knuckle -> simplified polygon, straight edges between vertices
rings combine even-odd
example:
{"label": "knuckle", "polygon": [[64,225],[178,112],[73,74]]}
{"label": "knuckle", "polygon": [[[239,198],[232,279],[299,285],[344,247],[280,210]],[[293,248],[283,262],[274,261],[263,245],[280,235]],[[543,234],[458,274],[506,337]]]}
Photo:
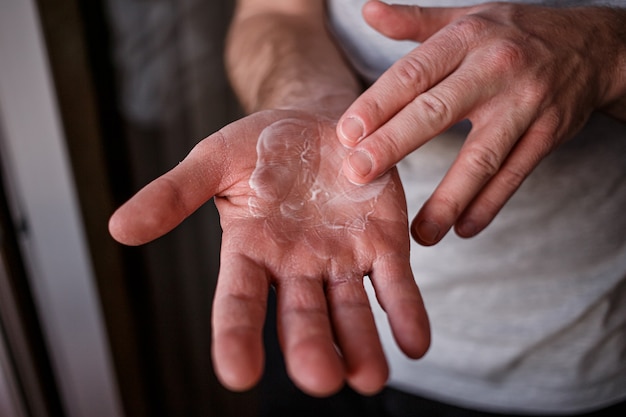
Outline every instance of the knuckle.
{"label": "knuckle", "polygon": [[444,193],[442,190],[432,195],[428,202],[431,207],[435,207],[437,208],[432,210],[437,213],[436,219],[443,224],[453,224],[455,220],[459,217],[464,208],[460,201],[452,195],[448,193]]}
{"label": "knuckle", "polygon": [[534,78],[527,81],[524,85],[521,93],[522,103],[530,109],[541,107],[547,96],[551,92],[551,87],[548,81],[538,78]]}
{"label": "knuckle", "polygon": [[559,111],[555,109],[546,111],[529,132],[527,150],[528,156],[534,164],[538,164],[541,159],[551,152],[562,142],[564,137],[564,115]]}
{"label": "knuckle", "polygon": [[425,63],[417,57],[412,55],[407,55],[405,58],[398,62],[395,73],[398,83],[402,88],[409,89],[417,93],[421,92],[422,81],[427,73]]}
{"label": "knuckle", "polygon": [[467,166],[468,174],[475,177],[482,182],[494,176],[500,169],[502,159],[497,151],[488,146],[482,145],[475,145],[468,148],[464,153],[463,157]]}
{"label": "knuckle", "polygon": [[[168,205],[181,215],[186,215],[192,211],[192,207],[189,207],[183,191],[177,182],[166,176],[162,176],[154,180],[154,184],[159,184],[159,187],[163,190],[162,195],[168,198],[162,200],[164,205]],[[151,218],[150,220],[158,223],[164,220],[160,218],[163,214],[158,214],[159,219]]]}
{"label": "knuckle", "polygon": [[375,120],[382,115],[387,113],[388,109],[386,109],[385,105],[378,100],[378,96],[374,95],[375,96],[366,96],[368,98],[361,103],[363,107],[361,113],[360,113],[365,124],[365,126],[370,126],[373,120]]}
{"label": "knuckle", "polygon": [[[524,170],[519,167],[513,166],[504,166],[499,174],[500,180],[502,182],[505,189],[511,192],[518,189],[521,185],[529,173],[527,170]],[[492,205],[494,210],[494,212],[497,207],[498,211],[502,203],[498,202],[494,202]]]}
{"label": "knuckle", "polygon": [[[502,197],[498,195],[488,195],[481,198],[476,207],[472,207],[474,210],[474,220],[480,219],[479,222],[481,225],[485,225],[497,215],[504,205],[504,202]],[[506,199],[508,195],[503,198]],[[476,214],[480,214],[477,216]]]}
{"label": "knuckle", "polygon": [[491,23],[488,19],[479,14],[468,14],[458,19],[449,26],[449,29],[460,39],[472,39],[488,30],[488,28]]}
{"label": "knuckle", "polygon": [[529,61],[529,57],[524,45],[519,40],[508,38],[500,40],[490,48],[490,53],[492,64],[497,73],[508,73],[521,67],[526,66]]}
{"label": "knuckle", "polygon": [[[553,137],[556,133],[560,131],[564,121],[564,116],[562,111],[555,107],[553,107],[546,110],[542,118],[541,123],[543,129],[546,137]],[[546,139],[544,139],[542,148],[544,149],[546,153],[550,151],[552,146],[552,143]]]}
{"label": "knuckle", "polygon": [[365,134],[371,134],[372,130],[381,123],[380,121],[389,111],[389,104],[385,102],[388,96],[385,92],[391,90],[387,87],[383,87],[381,91],[380,87],[375,90],[373,89],[367,90],[357,99],[346,113],[349,118],[356,117],[362,121]]}
{"label": "knuckle", "polygon": [[433,92],[425,92],[417,97],[415,101],[420,111],[421,117],[427,121],[432,125],[448,127],[447,126],[452,123],[452,110],[446,99],[442,97],[438,94]]}
{"label": "knuckle", "polygon": [[399,133],[386,129],[382,129],[376,134],[375,145],[368,147],[368,151],[376,167],[380,169],[384,169],[394,161],[401,158],[403,151]]}

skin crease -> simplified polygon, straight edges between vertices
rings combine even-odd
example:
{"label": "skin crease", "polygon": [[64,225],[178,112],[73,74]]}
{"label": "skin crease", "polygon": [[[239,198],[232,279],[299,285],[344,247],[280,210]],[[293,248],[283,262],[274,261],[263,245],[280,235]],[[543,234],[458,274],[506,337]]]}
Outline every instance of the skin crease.
{"label": "skin crease", "polygon": [[469,119],[473,127],[460,153],[439,185],[417,215],[412,225],[413,237],[423,245],[437,244],[452,227],[462,237],[473,237],[486,227],[521,184],[543,158],[582,128],[593,111],[602,110],[619,119],[626,121],[626,33],[624,29],[625,9],[595,7],[557,8],[501,3],[490,3],[466,8],[422,8],[415,6],[388,5],[379,1],[370,1],[363,7],[363,15],[368,24],[389,38],[415,40],[422,44],[397,62],[348,108],[338,122],[338,134],[343,144],[355,148],[344,164],[344,172],[351,181],[363,184],[376,178],[404,157],[458,121]]}
{"label": "skin crease", "polygon": [[[379,183],[363,187],[338,180],[339,166],[319,161],[307,175],[310,180],[302,181],[259,174],[258,160],[276,156],[276,143],[264,143],[272,155],[257,155],[261,132],[299,132],[291,139],[299,141],[304,130],[313,150],[310,161],[343,148],[335,135],[335,122],[302,111],[271,110],[256,113],[230,125],[200,142],[180,164],[145,187],[113,214],[109,226],[112,236],[122,243],[136,245],[150,241],[168,232],[201,205],[214,197],[223,230],[220,268],[213,309],[213,356],[216,373],[225,386],[235,390],[248,389],[258,381],[264,367],[262,332],[269,286],[274,286],[277,294],[278,332],[289,375],[300,388],[311,395],[324,396],[334,393],[346,382],[362,393],[371,394],[381,389],[387,379],[388,369],[363,284],[364,276],[369,276],[381,305],[386,311],[398,344],[408,356],[417,358],[424,354],[429,345],[429,324],[420,294],[414,280],[409,261],[409,241],[405,199],[397,173],[393,170]],[[329,198],[321,211],[311,207],[304,214],[284,213],[277,206],[292,197],[311,196],[312,185],[321,177],[328,186]],[[270,190],[274,187],[268,181],[286,181],[291,183],[289,191],[283,194],[283,183],[263,194],[272,197],[263,210],[251,210],[249,201],[260,197],[251,185],[262,181]],[[350,227],[318,227],[346,220],[345,206],[350,206],[350,215],[367,219],[358,230]],[[286,151],[280,158],[287,164],[302,162],[303,153]],[[353,205],[351,199],[361,200]]]}
{"label": "skin crease", "polygon": [[[311,226],[317,228],[330,228],[342,233],[349,231],[359,232],[366,229],[369,216],[373,213],[378,198],[390,181],[390,175],[386,174],[371,183],[364,186],[350,183],[341,172],[340,166],[347,153],[347,149],[336,140],[332,141],[328,140],[322,145],[320,141],[319,132],[311,129],[309,123],[304,123],[298,119],[287,119],[276,122],[263,130],[257,144],[257,163],[249,182],[256,195],[249,199],[250,211],[257,217],[264,217],[267,222],[278,223],[273,228],[285,230],[284,240],[302,239],[302,235],[290,232],[301,227],[302,222],[309,222],[313,219],[319,219],[319,223]],[[303,236],[307,241],[311,236]]]}

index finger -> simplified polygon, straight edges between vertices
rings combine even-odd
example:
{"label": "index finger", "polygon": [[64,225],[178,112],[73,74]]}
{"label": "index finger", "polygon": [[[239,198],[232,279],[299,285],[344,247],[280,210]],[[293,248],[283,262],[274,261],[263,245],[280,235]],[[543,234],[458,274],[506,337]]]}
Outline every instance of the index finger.
{"label": "index finger", "polygon": [[448,27],[444,30],[437,33],[394,64],[344,112],[337,125],[337,134],[342,143],[347,146],[354,146],[364,138],[370,135],[414,99],[438,83],[454,71],[461,63],[467,52],[468,47],[461,32],[460,24],[456,24]]}

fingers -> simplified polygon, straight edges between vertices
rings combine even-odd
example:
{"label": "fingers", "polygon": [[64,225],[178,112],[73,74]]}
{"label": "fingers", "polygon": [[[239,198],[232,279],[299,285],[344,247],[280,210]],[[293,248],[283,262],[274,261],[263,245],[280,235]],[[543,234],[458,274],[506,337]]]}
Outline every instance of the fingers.
{"label": "fingers", "polygon": [[[462,61],[467,49],[460,37],[449,37],[435,36],[399,60],[388,70],[346,110],[338,122],[337,133],[340,140],[345,146],[352,147],[371,135],[404,107],[454,71]],[[447,108],[442,107],[426,97],[423,101],[422,106],[429,110],[428,114],[435,118],[429,124],[431,130],[441,130],[446,126],[434,126],[443,122],[446,117],[451,117],[455,113],[443,114],[438,113],[447,109],[453,112],[455,103],[445,103]],[[384,171],[377,170],[372,177]]]}
{"label": "fingers", "polygon": [[260,380],[263,371],[264,353],[262,335],[265,316],[269,283],[264,269],[243,255],[233,254],[223,257],[213,305],[212,324],[213,331],[212,348],[213,362],[218,379],[227,387],[237,391],[249,389]]}
{"label": "fingers", "polygon": [[484,229],[493,219],[526,178],[539,163],[556,145],[553,140],[554,126],[545,118],[541,118],[532,125],[527,132],[519,132],[521,124],[516,127],[496,123],[488,128],[472,131],[456,160],[440,184],[412,222],[411,231],[415,240],[424,245],[433,245],[440,241],[451,227],[456,224],[456,233],[463,237],[472,237]]}
{"label": "fingers", "polygon": [[422,42],[453,21],[468,13],[469,8],[424,8],[416,6],[400,5],[393,5],[378,1],[370,1],[363,6],[363,17],[369,25],[384,35],[393,39],[404,40],[411,40]]}
{"label": "fingers", "polygon": [[370,276],[378,301],[386,313],[395,339],[401,350],[408,356],[415,359],[422,357],[430,347],[430,325],[424,304],[418,288],[415,282],[407,255],[402,255],[396,252],[381,257],[374,263],[372,272]]}
{"label": "fingers", "polygon": [[109,231],[116,240],[127,245],[139,245],[160,237],[174,228],[194,211],[218,192],[221,179],[224,174],[224,165],[227,160],[224,156],[225,149],[222,143],[221,133],[216,133],[198,144],[182,162],[173,169],[150,183],[117,210],[112,216],[109,222]]}
{"label": "fingers", "polygon": [[364,14],[369,23],[395,38],[412,39],[426,42],[398,61],[347,109],[338,122],[337,133],[343,144],[347,146],[354,146],[361,140],[371,134],[400,110],[404,106],[442,80],[459,66],[467,52],[468,46],[462,33],[465,25],[460,21],[453,25],[448,25],[471,9],[423,8],[412,6],[390,6],[374,0],[364,7]]}
{"label": "fingers", "polygon": [[[474,127],[453,165],[412,223],[412,236],[423,245],[435,245],[456,224],[456,232],[463,237],[473,236],[488,224],[536,165],[561,139],[566,128],[552,124],[544,100],[548,100],[540,82],[537,87],[534,69],[525,68],[533,63],[527,52],[516,43],[496,43],[486,45],[479,42],[489,23],[488,19],[468,14],[435,33],[424,43],[394,65],[345,112],[338,125],[338,134],[344,145],[354,147],[344,162],[343,173],[354,183],[367,183],[376,178],[407,155],[460,120],[470,119]],[[402,8],[392,11],[386,6],[378,5],[379,22],[396,19],[417,20],[426,13],[441,13],[436,10],[409,10]],[[526,69],[522,76],[512,77],[511,73],[519,66]],[[398,23],[394,23],[406,36],[423,36],[417,32],[410,34]],[[535,88],[521,89],[517,85],[523,81]],[[381,17],[386,13],[393,17]]]}
{"label": "fingers", "polygon": [[398,61],[352,104],[340,119],[337,128],[338,136],[344,145],[354,148],[344,162],[343,172],[351,182],[360,184],[369,182],[381,175],[405,156],[439,133],[466,117],[469,111],[483,101],[493,89],[495,83],[473,68],[483,68],[466,58],[469,46],[466,37],[462,36],[467,24],[459,21],[432,36],[429,40]]}
{"label": "fingers", "polygon": [[304,278],[282,281],[277,284],[279,331],[288,372],[293,381],[304,391],[315,396],[326,396],[337,392],[346,380],[353,389],[365,395],[371,395],[381,390],[387,380],[389,371],[361,277],[353,277],[346,279],[334,279],[328,282],[325,292],[321,281]]}
{"label": "fingers", "polygon": [[344,369],[342,361],[335,347],[333,335],[329,318],[322,280],[303,277],[289,279],[283,279],[277,283],[277,303],[278,333],[281,343],[288,373],[290,377],[299,388],[313,396],[327,396],[337,392],[344,384]]}
{"label": "fingers", "polygon": [[459,236],[468,238],[474,236],[486,228],[500,211],[506,203],[540,162],[554,147],[552,127],[544,128],[552,123],[544,119],[539,120],[529,130],[516,145],[497,173],[480,191],[469,204],[456,222],[456,231]]}
{"label": "fingers", "polygon": [[383,350],[378,335],[373,316],[361,276],[349,279],[334,280],[328,283],[327,294],[335,336],[345,363],[347,380],[350,386],[358,392],[367,395],[373,394],[381,390],[388,378],[388,368]]}
{"label": "fingers", "polygon": [[[497,118],[491,119],[487,117],[482,120],[476,116],[476,123],[462,147],[456,159],[432,195],[422,208],[412,225],[412,233],[416,241],[424,245],[431,245],[437,243],[447,232],[474,198],[499,170],[518,139],[527,129],[531,119],[535,117],[536,110],[520,111],[508,105],[501,105],[508,110]],[[490,111],[483,114],[491,115]]]}
{"label": "fingers", "polygon": [[[336,393],[346,381],[357,391],[365,395],[371,395],[383,388],[388,376],[388,368],[361,278],[330,282],[325,292],[323,280],[300,277],[293,279],[282,279],[276,282],[277,290],[277,303],[278,331],[289,376],[299,388],[311,395],[323,397]],[[253,386],[262,374],[263,354],[262,333],[268,284],[265,269],[241,255],[224,256],[213,307],[213,357],[217,376],[226,387],[235,390],[244,390]]]}
{"label": "fingers", "polygon": [[457,72],[428,91],[420,94],[387,122],[368,137],[360,142],[348,156],[344,162],[343,171],[349,180],[357,184],[368,183],[384,173],[407,155],[456,122],[466,117],[470,110],[486,96],[486,91],[481,89],[467,89],[465,85],[475,85],[474,75],[461,72]]}

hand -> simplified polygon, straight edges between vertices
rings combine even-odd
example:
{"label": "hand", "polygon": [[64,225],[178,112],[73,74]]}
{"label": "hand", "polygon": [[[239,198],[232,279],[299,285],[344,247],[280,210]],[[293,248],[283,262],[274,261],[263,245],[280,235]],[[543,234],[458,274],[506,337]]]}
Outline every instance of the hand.
{"label": "hand", "polygon": [[376,178],[404,157],[455,123],[468,118],[472,124],[472,129],[455,161],[434,192],[413,221],[411,234],[423,245],[435,245],[455,224],[457,234],[463,237],[474,236],[486,227],[524,180],[545,156],[582,127],[594,109],[609,104],[625,94],[617,84],[625,79],[617,51],[625,48],[619,42],[620,12],[604,8],[555,8],[497,3],[464,8],[421,8],[414,6],[391,6],[372,0],[362,10],[368,23],[383,34],[395,39],[411,39],[423,43],[392,66],[377,82],[349,107],[339,121],[338,134],[343,144],[355,148],[343,165],[345,174],[354,183],[366,183]]}
{"label": "hand", "polygon": [[391,171],[369,185],[359,186],[352,184],[340,173],[342,160],[347,150],[337,141],[334,122],[297,111],[265,111],[237,121],[199,143],[179,165],[141,190],[111,217],[110,232],[120,242],[131,245],[143,244],[168,232],[214,195],[223,230],[220,270],[213,308],[213,357],[217,375],[226,386],[236,390],[247,389],[259,380],[263,367],[262,333],[268,290],[271,284],[276,287],[279,336],[289,375],[301,389],[313,395],[328,395],[338,390],[346,380],[355,389],[363,393],[373,393],[381,389],[389,373],[363,284],[364,275],[370,276],[380,303],[387,313],[398,344],[408,356],[416,358],[424,354],[429,344],[429,325],[420,295],[410,268],[408,226],[403,190],[396,172]]}

